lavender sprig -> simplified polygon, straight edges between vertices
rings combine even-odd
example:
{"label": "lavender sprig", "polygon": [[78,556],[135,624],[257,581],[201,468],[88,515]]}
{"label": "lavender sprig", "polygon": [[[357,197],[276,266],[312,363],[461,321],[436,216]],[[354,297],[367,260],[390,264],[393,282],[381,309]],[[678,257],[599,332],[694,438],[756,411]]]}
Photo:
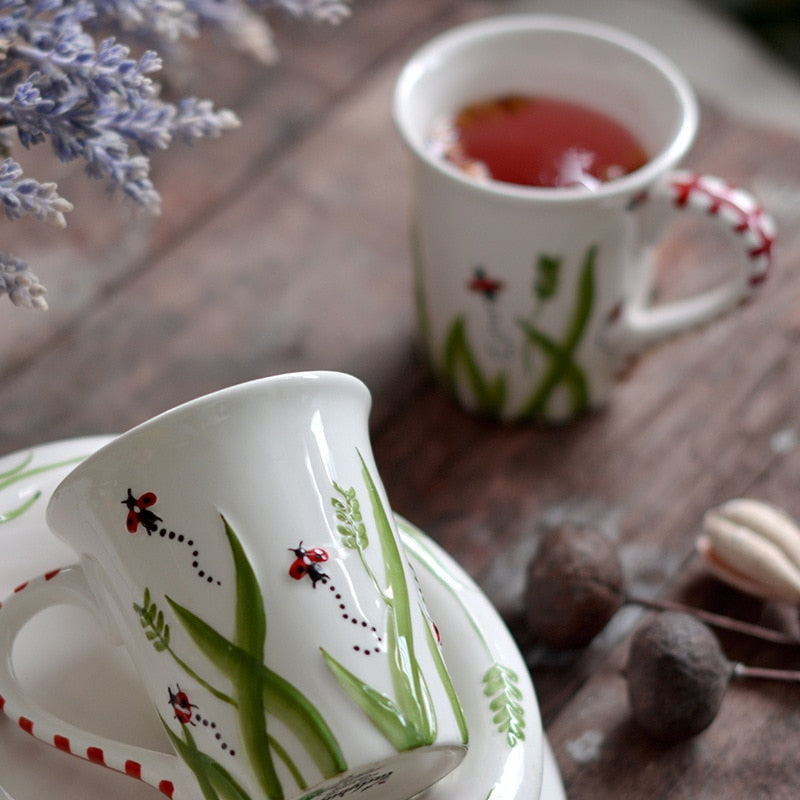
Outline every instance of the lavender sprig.
{"label": "lavender sprig", "polygon": [[46,290],[35,275],[28,269],[27,264],[14,256],[0,252],[0,295],[7,294],[14,305],[41,310],[47,310],[47,303],[44,297]]}
{"label": "lavender sprig", "polygon": [[210,29],[218,32],[229,45],[252,58],[264,64],[271,64],[277,59],[277,53],[271,29],[265,18],[254,10],[246,0],[186,0],[186,5],[196,16],[198,28]]}
{"label": "lavender sprig", "polygon": [[0,201],[8,219],[14,220],[30,214],[36,218],[62,227],[66,226],[65,213],[72,210],[72,204],[57,193],[57,185],[51,182],[41,183],[32,179],[22,178],[22,170],[19,164],[9,157],[0,164]]}
{"label": "lavender sprig", "polygon": [[[168,46],[209,27],[219,30],[236,46],[262,61],[271,61],[275,54],[270,28],[262,12],[282,10],[296,17],[336,23],[348,14],[347,0],[0,0],[0,159],[0,200],[8,220],[27,215],[62,226],[71,203],[58,195],[56,184],[23,176],[21,166],[9,156],[16,142],[29,149],[48,140],[61,161],[83,160],[88,176],[99,178],[154,214],[160,210],[160,197],[150,177],[150,155],[178,141],[187,145],[240,125],[235,113],[227,109],[216,109],[210,100],[188,97],[173,103],[161,99],[160,86],[151,76],[162,68],[161,57],[152,49],[145,49],[136,57],[118,35],[137,42],[149,40]],[[0,254],[0,294],[7,294],[17,305],[44,308],[43,287],[19,258]]]}
{"label": "lavender sprig", "polygon": [[306,18],[335,24],[340,22],[350,13],[347,3],[340,0],[249,0],[255,7],[278,7],[299,18]]}

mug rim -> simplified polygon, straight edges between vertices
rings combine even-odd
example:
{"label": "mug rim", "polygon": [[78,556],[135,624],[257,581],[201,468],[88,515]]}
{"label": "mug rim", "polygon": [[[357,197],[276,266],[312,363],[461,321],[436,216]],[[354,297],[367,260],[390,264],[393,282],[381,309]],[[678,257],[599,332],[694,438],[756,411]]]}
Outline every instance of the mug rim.
{"label": "mug rim", "polygon": [[[396,81],[392,102],[392,115],[395,126],[413,155],[441,175],[461,185],[464,189],[501,200],[558,203],[582,201],[592,202],[640,192],[677,164],[693,143],[699,123],[699,110],[695,92],[684,74],[670,58],[644,40],[617,27],[581,17],[533,13],[513,13],[492,16],[465,23],[445,31],[429,40],[413,53],[403,66]],[[477,180],[426,147],[420,145],[412,134],[406,111],[415,84],[426,69],[442,64],[451,51],[484,39],[509,33],[521,34],[547,32],[576,35],[601,41],[633,54],[651,65],[672,88],[677,98],[683,117],[673,138],[643,166],[625,176],[601,183],[598,188],[529,186],[491,179],[484,181]]]}
{"label": "mug rim", "polygon": [[277,374],[253,379],[214,390],[173,406],[150,417],[118,435],[87,457],[65,476],[55,489],[48,503],[46,514],[50,527],[56,499],[63,493],[65,486],[79,480],[86,471],[96,469],[96,465],[130,441],[151,430],[192,413],[199,408],[213,405],[233,397],[250,395],[267,387],[273,388],[292,385],[308,387],[333,386],[345,387],[361,397],[368,414],[371,403],[371,393],[363,381],[351,374],[334,370],[307,370]]}

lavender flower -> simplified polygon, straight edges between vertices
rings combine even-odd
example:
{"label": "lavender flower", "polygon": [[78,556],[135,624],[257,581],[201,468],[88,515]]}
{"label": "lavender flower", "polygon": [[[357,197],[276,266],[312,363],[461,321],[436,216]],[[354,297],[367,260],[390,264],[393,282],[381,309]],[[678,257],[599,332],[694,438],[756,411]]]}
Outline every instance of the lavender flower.
{"label": "lavender flower", "polygon": [[0,295],[7,294],[14,305],[42,310],[47,310],[47,305],[44,295],[46,290],[24,262],[10,255],[0,252]]}
{"label": "lavender flower", "polygon": [[[298,17],[337,23],[349,12],[345,0],[0,0],[0,157],[7,156],[0,166],[0,202],[10,221],[26,215],[63,226],[71,204],[58,195],[56,184],[23,177],[20,165],[9,156],[15,141],[28,149],[47,141],[61,160],[81,159],[89,176],[102,180],[154,214],[160,209],[160,197],[151,180],[149,155],[178,141],[188,145],[201,138],[214,137],[240,124],[232,110],[218,109],[208,100],[187,97],[173,104],[160,98],[160,87],[151,76],[162,68],[161,57],[150,48],[136,58],[116,34],[169,46],[208,27],[219,29],[236,46],[266,63],[275,57],[271,31],[261,12],[279,9]],[[0,253],[0,294],[7,294],[15,304],[43,309],[43,288],[21,259]]]}
{"label": "lavender flower", "polygon": [[188,4],[179,0],[97,0],[93,4],[100,19],[113,20],[121,31],[127,31],[156,40],[177,41],[182,38],[196,36],[198,31],[198,17]]}
{"label": "lavender flower", "polygon": [[22,170],[18,163],[7,157],[0,165],[0,201],[7,218],[14,220],[29,214],[38,219],[52,223],[60,227],[66,227],[65,213],[72,210],[72,204],[57,193],[57,185],[53,183],[40,183],[32,179],[22,179]]}
{"label": "lavender flower", "polygon": [[338,23],[349,14],[347,3],[340,0],[252,0],[252,5],[264,7],[279,7],[299,18],[306,18],[333,23]]}
{"label": "lavender flower", "polygon": [[[85,0],[70,8],[61,0],[47,0],[48,10],[61,9],[52,19],[52,27],[45,29],[37,15],[42,6],[30,5],[28,17],[16,14],[16,38],[7,48],[8,62],[25,64],[28,71],[17,69],[14,95],[0,95],[0,117],[16,126],[21,144],[28,147],[49,139],[55,152],[64,161],[82,157],[89,175],[108,180],[110,185],[119,187],[134,201],[157,212],[160,199],[149,178],[148,153],[168,147],[177,132],[183,142],[218,133],[239,123],[230,110],[215,111],[211,103],[195,104],[193,124],[187,125],[175,105],[159,100],[158,87],[148,76],[162,67],[156,52],[147,51],[137,60],[130,58],[128,48],[109,36],[98,45],[79,25],[89,14]],[[21,0],[0,0],[18,5]]]}
{"label": "lavender flower", "polygon": [[277,59],[277,53],[270,27],[264,17],[252,9],[245,0],[186,0],[186,4],[196,17],[199,27],[208,28],[218,31],[231,46],[264,64],[271,64]]}

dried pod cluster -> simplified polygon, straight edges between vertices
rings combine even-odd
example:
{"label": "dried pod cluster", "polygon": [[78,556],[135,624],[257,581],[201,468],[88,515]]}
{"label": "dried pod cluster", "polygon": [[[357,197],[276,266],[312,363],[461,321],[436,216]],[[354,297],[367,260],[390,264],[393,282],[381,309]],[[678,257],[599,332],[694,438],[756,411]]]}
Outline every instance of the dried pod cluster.
{"label": "dried pod cluster", "polygon": [[[773,642],[800,644],[794,637],[701,610],[663,601],[637,599],[626,594],[622,569],[614,544],[600,531],[588,526],[565,525],[548,532],[528,566],[524,614],[530,631],[540,642],[554,649],[575,649],[587,646],[625,602],[661,609],[633,634],[626,670],[629,702],[634,719],[655,739],[672,742],[693,736],[705,729],[715,719],[730,679],[752,676],[790,681],[800,681],[800,673],[752,668],[728,661],[707,623]],[[708,512],[697,548],[714,574],[733,586],[757,596],[796,603],[800,600],[800,530],[786,513],[759,501],[736,499]]]}

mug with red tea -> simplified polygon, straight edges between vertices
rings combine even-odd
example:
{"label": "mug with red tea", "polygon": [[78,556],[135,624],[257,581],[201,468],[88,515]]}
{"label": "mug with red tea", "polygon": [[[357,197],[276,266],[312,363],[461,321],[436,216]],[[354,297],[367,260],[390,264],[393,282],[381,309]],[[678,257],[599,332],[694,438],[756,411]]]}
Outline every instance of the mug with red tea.
{"label": "mug with red tea", "polygon": [[[438,36],[411,56],[397,80],[393,105],[394,122],[410,152],[412,173],[411,244],[420,335],[431,367],[443,385],[465,408],[506,421],[562,422],[606,404],[617,378],[646,347],[742,307],[768,275],[775,225],[752,195],[717,178],[677,168],[691,147],[698,125],[698,106],[691,87],[675,65],[643,41],[608,26],[571,17],[517,13],[472,22]],[[688,211],[720,228],[741,253],[740,266],[707,290],[691,293],[672,279],[679,300],[652,305],[656,267],[652,255],[676,212]],[[718,274],[706,258],[695,286]]]}
{"label": "mug with red tea", "polygon": [[645,149],[632,132],[607,114],[585,105],[553,97],[510,94],[468,104],[434,128],[431,145],[451,162],[469,174],[515,184],[543,187],[584,187],[592,190],[600,184],[626,175],[644,166],[649,161]]}

